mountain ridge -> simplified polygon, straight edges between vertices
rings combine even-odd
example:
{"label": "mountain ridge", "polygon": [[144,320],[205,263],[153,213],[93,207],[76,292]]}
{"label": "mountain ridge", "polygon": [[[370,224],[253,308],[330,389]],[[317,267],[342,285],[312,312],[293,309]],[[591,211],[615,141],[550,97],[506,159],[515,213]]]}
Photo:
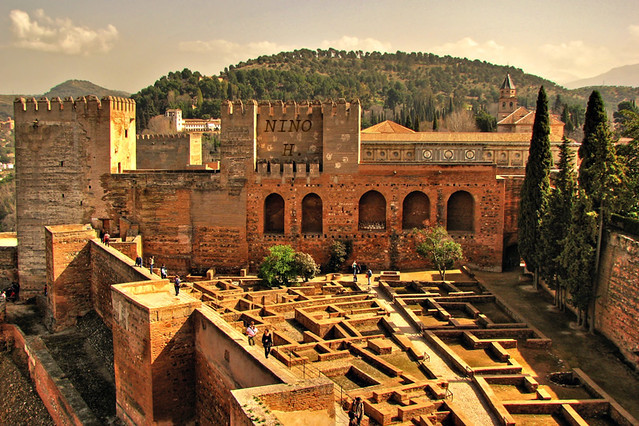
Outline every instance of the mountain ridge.
{"label": "mountain ridge", "polygon": [[612,86],[618,86],[639,87],[639,64],[631,64],[613,68],[606,72],[593,77],[573,81],[565,84],[565,87],[569,89],[574,89],[586,87],[596,87],[603,86],[607,87]]}

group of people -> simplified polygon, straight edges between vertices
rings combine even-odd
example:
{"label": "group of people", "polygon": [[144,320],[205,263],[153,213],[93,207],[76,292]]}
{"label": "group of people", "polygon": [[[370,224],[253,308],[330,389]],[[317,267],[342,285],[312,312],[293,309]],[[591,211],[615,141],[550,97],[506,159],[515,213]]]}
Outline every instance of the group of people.
{"label": "group of people", "polygon": [[[357,282],[357,275],[365,268],[363,268],[354,261],[352,265],[353,271],[353,282]],[[371,286],[371,282],[372,276],[373,274],[371,269],[366,267],[366,271],[367,283],[369,287]]]}
{"label": "group of people", "polygon": [[1,292],[0,293],[0,300],[7,300],[15,302],[15,301],[19,300],[19,296],[20,286],[18,282],[14,282],[11,286]]}
{"label": "group of people", "polygon": [[[181,280],[179,275],[176,275],[174,282],[175,295],[178,296],[179,294],[179,290],[181,286]],[[168,279],[168,274],[166,266],[163,263],[159,270],[161,279]],[[154,273],[154,262],[155,264],[154,256],[151,256],[148,260],[149,269],[150,273]],[[139,254],[135,261],[135,267],[143,267],[143,259]]]}
{"label": "group of people", "polygon": [[[149,257],[149,258],[147,263],[149,267],[149,271],[150,273],[154,273],[154,267],[155,263],[154,256]],[[143,261],[142,257],[138,255],[136,258],[134,266],[139,267],[143,267]],[[160,274],[162,278],[167,278],[167,272],[164,263],[160,269]]]}
{"label": "group of people", "polygon": [[[272,336],[269,329],[266,327],[262,336],[262,343],[265,353],[265,357],[268,358],[273,344]],[[255,339],[258,333],[258,330],[255,324],[252,320],[246,330],[246,333],[248,337],[248,342],[249,346],[255,345]]]}

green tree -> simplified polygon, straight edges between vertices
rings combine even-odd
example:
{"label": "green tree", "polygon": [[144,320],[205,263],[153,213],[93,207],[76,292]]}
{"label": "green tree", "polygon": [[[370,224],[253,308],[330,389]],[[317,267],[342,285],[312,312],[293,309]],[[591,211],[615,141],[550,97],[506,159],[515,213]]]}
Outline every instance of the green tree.
{"label": "green tree", "polygon": [[416,230],[419,239],[424,239],[416,247],[416,252],[421,256],[430,261],[439,272],[442,280],[445,280],[445,275],[447,270],[452,268],[457,261],[463,259],[463,253],[461,245],[453,240],[448,234],[445,228],[441,226],[437,226],[424,230]]}
{"label": "green tree", "polygon": [[578,152],[581,160],[579,171],[579,184],[591,200],[595,209],[599,208],[602,202],[610,201],[612,193],[618,186],[615,181],[618,180],[616,160],[606,113],[603,101],[598,91],[593,91],[589,98],[584,125],[584,138]]}
{"label": "green tree", "polygon": [[475,119],[476,125],[478,129],[482,132],[493,132],[497,130],[497,123],[496,118],[487,112],[486,110],[482,109],[476,114]]}
{"label": "green tree", "polygon": [[262,279],[263,284],[269,287],[282,286],[288,286],[295,282],[297,275],[297,265],[295,261],[295,252],[290,245],[276,245],[269,248],[269,255],[265,257],[258,270],[258,277]]}
{"label": "green tree", "polygon": [[570,294],[570,302],[578,311],[578,325],[585,326],[588,322],[588,313],[593,297],[593,286],[595,275],[595,261],[597,238],[597,215],[593,210],[592,204],[585,192],[580,189],[572,209],[572,219],[565,238],[562,243],[563,247],[560,257],[561,266],[565,269],[567,274],[560,276],[560,285],[568,290]]}
{"label": "green tree", "polygon": [[294,256],[295,266],[297,275],[303,278],[305,282],[315,277],[321,271],[313,258],[310,254],[301,252],[296,252]]}
{"label": "green tree", "polygon": [[539,91],[528,160],[526,167],[524,181],[522,185],[518,224],[519,251],[529,270],[534,271],[534,283],[537,287],[539,275],[541,244],[540,235],[541,221],[547,207],[550,190],[550,182],[549,178],[552,159],[550,149],[550,134],[549,117],[546,93],[542,85]]}
{"label": "green tree", "polygon": [[331,243],[329,250],[329,259],[327,265],[327,272],[335,272],[339,271],[346,260],[352,251],[352,243],[336,240]]}
{"label": "green tree", "polygon": [[574,166],[574,155],[571,149],[569,140],[564,138],[559,152],[558,172],[555,178],[555,186],[550,195],[548,207],[541,221],[541,240],[542,250],[540,250],[540,275],[550,287],[555,289],[555,304],[564,311],[567,298],[566,288],[560,285],[560,277],[566,277],[566,270],[561,266],[560,257],[563,247],[563,243],[572,218],[572,207],[576,189],[576,176]]}

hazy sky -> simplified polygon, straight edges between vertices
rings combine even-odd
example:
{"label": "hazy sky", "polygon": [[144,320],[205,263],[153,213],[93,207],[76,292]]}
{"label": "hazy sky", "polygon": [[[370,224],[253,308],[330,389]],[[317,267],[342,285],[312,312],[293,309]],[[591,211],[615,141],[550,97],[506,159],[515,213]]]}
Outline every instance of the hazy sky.
{"label": "hazy sky", "polygon": [[502,65],[511,65],[560,83],[594,76],[617,66],[639,63],[639,2],[635,0],[521,0],[517,1],[487,0],[411,1],[387,0],[254,0],[204,1],[148,0],[0,0],[0,94],[39,94],[68,79],[83,79],[108,88],[136,92],[171,71],[187,68],[208,75],[218,74],[225,66],[262,55],[302,48],[375,51],[418,51],[484,60]]}

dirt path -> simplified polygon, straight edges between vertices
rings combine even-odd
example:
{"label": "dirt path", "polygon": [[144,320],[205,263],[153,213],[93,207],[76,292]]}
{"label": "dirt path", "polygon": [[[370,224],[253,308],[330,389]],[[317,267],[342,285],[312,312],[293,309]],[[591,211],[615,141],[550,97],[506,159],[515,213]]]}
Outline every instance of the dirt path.
{"label": "dirt path", "polygon": [[488,289],[503,300],[530,323],[553,341],[552,351],[571,368],[580,368],[636,418],[639,418],[639,375],[620,360],[617,348],[604,337],[598,334],[590,334],[576,326],[576,317],[570,313],[560,312],[552,303],[552,298],[544,292],[536,292],[529,281],[519,282],[520,270],[515,272],[495,273],[477,272],[476,277],[484,283]]}

